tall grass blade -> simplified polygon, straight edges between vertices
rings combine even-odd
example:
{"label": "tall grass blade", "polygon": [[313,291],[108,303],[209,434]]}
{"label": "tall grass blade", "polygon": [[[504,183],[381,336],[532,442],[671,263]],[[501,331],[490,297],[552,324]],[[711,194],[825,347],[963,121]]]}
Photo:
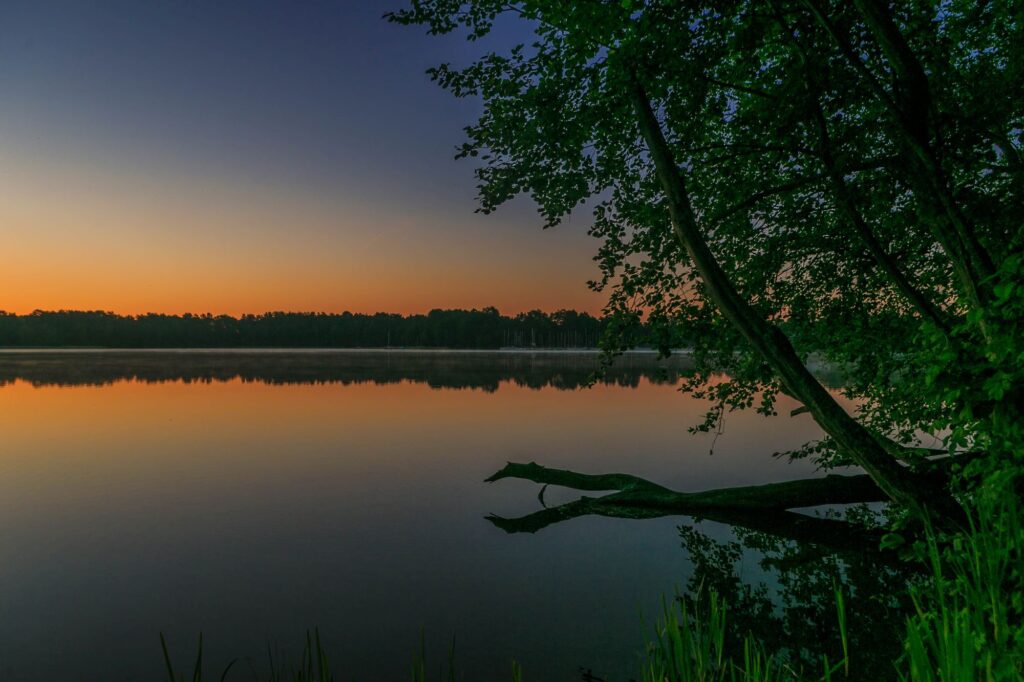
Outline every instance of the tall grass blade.
{"label": "tall grass blade", "polygon": [[162,632],[159,634],[164,660],[168,675],[169,682],[176,682],[172,664],[165,638]]}
{"label": "tall grass blade", "polygon": [[220,677],[220,682],[225,682],[226,679],[229,672],[238,660],[239,659],[235,658],[230,661],[223,671]]}
{"label": "tall grass blade", "polygon": [[197,656],[193,673],[193,682],[201,682],[201,674],[203,650],[203,639],[202,632],[200,632],[198,637]]}

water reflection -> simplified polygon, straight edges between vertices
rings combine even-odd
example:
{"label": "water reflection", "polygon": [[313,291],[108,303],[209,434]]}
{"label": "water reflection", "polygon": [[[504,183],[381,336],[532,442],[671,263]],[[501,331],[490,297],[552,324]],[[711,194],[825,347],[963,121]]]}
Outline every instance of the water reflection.
{"label": "water reflection", "polygon": [[[748,632],[765,644],[766,650],[786,661],[793,670],[804,672],[807,679],[825,679],[824,660],[834,664],[849,653],[849,670],[833,673],[833,677],[870,682],[895,678],[893,663],[901,654],[906,617],[912,608],[907,585],[916,578],[910,565],[879,553],[877,542],[868,542],[833,552],[829,544],[795,541],[775,533],[739,529],[736,540],[725,540],[708,535],[697,526],[684,525],[679,527],[683,547],[694,563],[694,569],[680,598],[690,612],[706,618],[708,601],[700,597],[713,591],[729,605],[726,626],[727,647],[740,655],[742,643]],[[739,569],[745,556],[755,558],[767,578],[757,580],[745,579]],[[842,643],[837,591],[842,594],[846,647]]]}
{"label": "water reflection", "polygon": [[376,350],[254,351],[193,350],[179,351],[40,351],[0,352],[0,386],[20,379],[36,386],[105,385],[120,381],[163,382],[224,382],[234,380],[272,384],[391,383],[410,381],[440,388],[470,388],[493,392],[504,382],[532,388],[550,387],[570,391],[587,385],[594,379],[603,384],[636,387],[641,379],[661,383],[673,383],[692,365],[683,354],[659,361],[653,352],[626,353],[595,377],[600,357],[594,352],[542,351],[537,352]]}
{"label": "water reflection", "polygon": [[[814,475],[809,463],[786,464],[769,456],[819,435],[807,416],[769,420],[737,413],[709,457],[710,439],[686,434],[707,405],[680,395],[648,357],[588,390],[558,390],[584,384],[596,359],[593,355],[427,354],[187,353],[32,353],[0,356],[0,563],[0,679],[14,682],[59,679],[113,682],[159,679],[162,673],[157,632],[164,630],[177,651],[203,630],[211,669],[237,656],[261,660],[268,640],[295,651],[306,628],[318,626],[346,679],[404,680],[423,630],[437,662],[454,633],[465,679],[491,679],[515,657],[530,679],[577,679],[581,665],[608,681],[633,676],[644,633],[638,613],[655,614],[660,600],[694,574],[692,558],[678,548],[678,516],[631,521],[587,516],[534,535],[507,535],[480,517],[490,511],[512,519],[537,511],[536,486],[522,481],[482,482],[508,461],[535,460],[577,471],[627,471],[682,491],[759,484]],[[555,507],[580,495],[552,488],[544,498]],[[747,579],[764,574],[754,558],[743,556]],[[727,542],[732,531],[717,525],[711,536]],[[781,401],[781,415],[795,406]]]}
{"label": "water reflection", "polygon": [[[867,475],[832,475],[797,481],[683,494],[628,474],[584,474],[532,464],[510,463],[487,480],[519,479],[542,484],[538,497],[542,509],[513,519],[491,514],[486,519],[509,534],[534,533],[589,515],[641,521],[671,516],[688,518],[678,529],[694,569],[680,597],[692,627],[700,629],[712,621],[713,603],[724,603],[727,609],[725,651],[735,660],[743,660],[748,636],[752,636],[773,658],[795,671],[802,671],[801,679],[828,679],[845,657],[843,678],[855,680],[879,680],[892,678],[894,661],[901,655],[903,623],[912,610],[908,591],[913,565],[900,560],[894,552],[881,549],[884,530],[880,512],[862,504],[843,508],[835,503],[880,502],[886,498]],[[584,491],[617,491],[548,506],[544,498],[549,485]],[[768,578],[754,581],[736,569],[744,557],[753,558]],[[707,522],[727,525],[738,540],[712,537],[699,529]],[[819,509],[791,512],[790,507],[815,507]]]}

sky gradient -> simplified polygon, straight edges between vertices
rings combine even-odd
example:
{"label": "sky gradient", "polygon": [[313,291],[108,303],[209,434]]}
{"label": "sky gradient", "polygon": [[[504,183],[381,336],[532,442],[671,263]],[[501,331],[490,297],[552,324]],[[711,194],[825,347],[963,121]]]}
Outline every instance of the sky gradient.
{"label": "sky gradient", "polygon": [[267,1],[7,0],[0,9],[0,243],[0,310],[23,313],[38,309],[103,309],[125,314],[203,312],[236,314],[274,310],[423,313],[434,307],[497,307],[504,312],[568,307],[597,313],[603,300],[584,285],[598,273],[591,259],[598,244],[586,235],[586,214],[546,232],[529,200],[518,200],[489,217],[475,213],[472,163],[452,160],[464,126],[475,119],[479,103],[453,98],[427,79],[424,69],[441,62],[468,63],[482,48],[455,37],[430,38],[420,29],[389,25],[380,16],[403,0]]}

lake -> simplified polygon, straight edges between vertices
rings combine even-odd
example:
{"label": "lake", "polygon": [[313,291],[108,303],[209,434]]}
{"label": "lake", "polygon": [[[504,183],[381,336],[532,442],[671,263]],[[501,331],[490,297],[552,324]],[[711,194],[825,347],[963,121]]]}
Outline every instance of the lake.
{"label": "lake", "polygon": [[[296,656],[307,629],[318,627],[335,669],[347,680],[406,680],[423,636],[430,671],[440,666],[454,637],[456,658],[467,679],[508,679],[509,660],[518,660],[528,680],[578,680],[581,667],[609,680],[626,680],[636,672],[638,655],[662,599],[683,585],[694,569],[676,530],[687,517],[632,520],[584,516],[531,533],[508,534],[485,519],[491,513],[512,518],[541,509],[537,484],[514,480],[483,482],[508,461],[531,461],[590,473],[629,472],[684,491],[810,476],[813,465],[773,460],[771,453],[804,443],[820,433],[808,416],[789,417],[793,405],[782,399],[777,419],[732,412],[710,455],[711,437],[686,433],[708,406],[675,390],[685,358],[659,366],[652,354],[629,354],[593,386],[586,387],[597,357],[588,353],[372,351],[0,352],[0,680],[156,680],[164,674],[158,633],[163,632],[181,668],[189,666],[200,630],[211,670],[238,656],[263,670],[268,644]],[[544,499],[550,505],[579,495],[551,488]],[[757,562],[745,558],[742,569],[751,580],[762,574]],[[707,522],[700,525],[716,537],[729,537],[728,528]]]}

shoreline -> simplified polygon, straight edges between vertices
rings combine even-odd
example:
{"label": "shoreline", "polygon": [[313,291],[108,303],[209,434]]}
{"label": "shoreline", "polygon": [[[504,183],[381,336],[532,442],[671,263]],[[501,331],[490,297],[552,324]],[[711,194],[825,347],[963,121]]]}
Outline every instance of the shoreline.
{"label": "shoreline", "polygon": [[[328,354],[335,353],[438,353],[461,354],[568,354],[597,355],[604,352],[598,348],[522,348],[514,347],[487,349],[424,347],[139,347],[135,348],[129,347],[0,347],[0,354],[59,353],[226,353],[234,354],[263,353],[269,354],[292,353]],[[621,355],[658,355],[658,351],[653,349],[631,349]],[[673,351],[673,355],[690,355],[691,349],[681,349]]]}

